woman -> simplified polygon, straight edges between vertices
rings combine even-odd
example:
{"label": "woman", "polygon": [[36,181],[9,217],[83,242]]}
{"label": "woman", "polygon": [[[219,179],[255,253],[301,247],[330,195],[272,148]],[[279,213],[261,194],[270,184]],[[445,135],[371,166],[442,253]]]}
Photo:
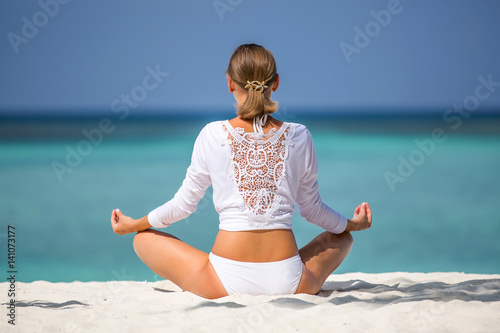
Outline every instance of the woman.
{"label": "woman", "polygon": [[[186,290],[206,298],[217,298],[238,293],[245,294],[266,295],[302,293],[317,294],[327,277],[339,266],[351,249],[352,239],[350,232],[366,229],[371,226],[371,211],[367,202],[356,207],[353,219],[347,219],[324,204],[319,195],[317,179],[317,163],[311,135],[304,125],[279,121],[268,115],[277,110],[277,103],[270,101],[271,93],[278,89],[279,79],[274,58],[266,48],[253,44],[246,44],[238,47],[232,54],[227,71],[228,89],[235,96],[238,117],[227,121],[213,122],[205,126],[195,142],[191,163],[181,187],[174,198],[139,220],[130,218],[117,209],[112,211],[111,222],[114,231],[120,235],[135,232],[134,247],[137,254],[153,271]],[[165,227],[188,216],[196,210],[196,205],[212,183],[214,205],[220,216],[220,228],[210,255],[181,241],[173,235],[150,229]],[[326,230],[299,251],[291,227],[296,204],[302,217]]]}

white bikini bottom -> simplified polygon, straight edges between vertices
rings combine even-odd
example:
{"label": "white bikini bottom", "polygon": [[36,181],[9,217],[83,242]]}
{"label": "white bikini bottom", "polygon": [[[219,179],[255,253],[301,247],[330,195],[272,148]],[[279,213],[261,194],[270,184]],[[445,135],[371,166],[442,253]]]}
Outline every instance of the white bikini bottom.
{"label": "white bikini bottom", "polygon": [[298,287],[302,275],[303,265],[299,254],[294,256],[280,261],[268,262],[242,262],[229,259],[218,256],[210,252],[209,259],[224,287],[229,295],[236,294],[265,295],[275,295],[294,294]]}

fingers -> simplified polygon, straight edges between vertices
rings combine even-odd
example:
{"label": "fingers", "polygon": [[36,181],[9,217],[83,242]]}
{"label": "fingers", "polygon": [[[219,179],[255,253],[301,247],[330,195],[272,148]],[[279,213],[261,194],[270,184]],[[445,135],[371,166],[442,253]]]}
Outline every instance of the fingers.
{"label": "fingers", "polygon": [[351,229],[354,230],[364,230],[371,227],[372,214],[371,209],[368,203],[364,202],[359,205],[355,208],[354,216],[352,221],[357,225],[356,229]]}
{"label": "fingers", "polygon": [[371,209],[368,203],[366,201],[366,206],[365,204],[367,215],[368,221],[371,222],[372,220],[372,214]]}
{"label": "fingers", "polygon": [[111,222],[113,231],[118,234],[121,234],[119,230],[121,228],[122,224],[119,223],[120,216],[118,215],[123,215],[120,211],[119,209],[113,209],[112,211]]}
{"label": "fingers", "polygon": [[111,221],[112,225],[114,225],[118,223],[121,215],[123,215],[123,213],[118,209],[114,209],[112,210]]}
{"label": "fingers", "polygon": [[366,215],[365,204],[364,202],[358,206],[359,210],[359,213],[358,214],[362,215]]}

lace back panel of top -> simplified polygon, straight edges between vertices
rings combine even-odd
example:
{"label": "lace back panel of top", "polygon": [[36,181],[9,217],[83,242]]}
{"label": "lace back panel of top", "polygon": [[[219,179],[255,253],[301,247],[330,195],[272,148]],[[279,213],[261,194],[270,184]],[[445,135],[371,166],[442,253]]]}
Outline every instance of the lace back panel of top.
{"label": "lace back panel of top", "polygon": [[279,208],[281,197],[277,192],[285,173],[285,163],[293,134],[291,126],[283,124],[286,128],[278,138],[273,137],[279,132],[273,128],[268,134],[250,133],[245,133],[242,128],[234,128],[240,136],[236,138],[224,127],[228,135],[228,157],[230,161],[230,170],[231,176],[236,182],[242,201],[240,209],[248,209],[249,224],[253,226],[267,225],[272,222],[272,216]]}

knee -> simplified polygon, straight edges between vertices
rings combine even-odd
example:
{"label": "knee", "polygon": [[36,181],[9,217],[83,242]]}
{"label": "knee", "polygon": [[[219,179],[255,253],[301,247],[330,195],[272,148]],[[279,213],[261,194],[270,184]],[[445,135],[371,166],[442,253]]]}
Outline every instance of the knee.
{"label": "knee", "polygon": [[345,231],[347,232],[343,232],[341,235],[344,239],[345,242],[352,245],[353,241],[353,238],[351,232]]}
{"label": "knee", "polygon": [[153,230],[151,230],[147,229],[147,230],[137,232],[133,240],[133,248],[138,256],[142,246],[142,245],[150,241],[150,237],[153,232]]}
{"label": "knee", "polygon": [[349,253],[352,247],[353,243],[353,238],[350,232],[342,232],[344,233],[340,234],[341,237],[342,247]]}
{"label": "knee", "polygon": [[331,232],[325,232],[328,241],[334,243],[339,243],[342,245],[352,245],[353,241],[353,238],[350,232],[346,231],[339,234],[329,233]]}
{"label": "knee", "polygon": [[350,232],[344,232],[340,234],[338,234],[328,233],[328,242],[332,248],[340,249],[343,251],[345,251],[349,252],[352,246],[353,242],[353,238]]}

